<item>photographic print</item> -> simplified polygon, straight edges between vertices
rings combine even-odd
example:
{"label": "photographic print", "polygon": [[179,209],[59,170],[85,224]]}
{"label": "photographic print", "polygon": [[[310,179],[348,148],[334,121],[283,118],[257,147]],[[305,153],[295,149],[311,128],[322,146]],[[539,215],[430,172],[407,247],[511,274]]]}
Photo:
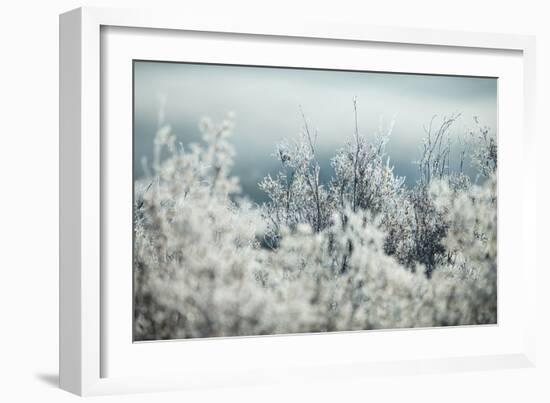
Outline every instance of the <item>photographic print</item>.
{"label": "photographic print", "polygon": [[189,63],[134,60],[133,67],[133,273],[134,341],[266,335],[497,324],[497,78]]}

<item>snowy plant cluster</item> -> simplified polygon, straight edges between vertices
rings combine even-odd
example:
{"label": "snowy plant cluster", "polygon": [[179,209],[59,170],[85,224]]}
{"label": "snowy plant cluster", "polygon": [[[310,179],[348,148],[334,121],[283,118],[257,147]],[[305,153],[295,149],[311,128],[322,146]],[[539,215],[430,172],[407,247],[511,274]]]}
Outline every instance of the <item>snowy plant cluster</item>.
{"label": "snowy plant cluster", "polygon": [[[230,141],[234,118],[228,116],[220,125],[204,119],[200,125],[205,143],[182,147],[168,125],[162,124],[154,141],[154,156],[147,178],[135,182],[134,229],[134,339],[147,340],[397,328],[485,324],[497,323],[497,250],[496,141],[489,128],[481,127],[476,118],[456,167],[451,167],[451,128],[459,115],[433,120],[426,129],[418,166],[420,178],[415,187],[404,186],[404,179],[395,175],[385,148],[393,125],[381,127],[371,139],[360,133],[357,123],[357,105],[355,101],[355,130],[348,142],[331,160],[334,176],[329,182],[322,183],[316,153],[317,134],[305,120],[300,138],[277,145],[275,155],[281,165],[278,175],[265,177],[259,184],[270,200],[259,207],[240,195],[238,179],[230,175],[235,153]],[[466,162],[476,167],[480,178],[473,181],[462,172]]]}

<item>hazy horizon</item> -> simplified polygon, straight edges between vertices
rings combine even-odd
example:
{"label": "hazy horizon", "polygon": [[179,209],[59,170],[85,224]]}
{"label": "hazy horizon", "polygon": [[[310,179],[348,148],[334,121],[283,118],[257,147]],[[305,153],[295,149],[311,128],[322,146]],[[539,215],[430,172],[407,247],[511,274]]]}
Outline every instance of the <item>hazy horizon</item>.
{"label": "hazy horizon", "polygon": [[243,193],[256,202],[265,201],[265,196],[256,184],[265,176],[277,172],[280,164],[272,157],[276,144],[285,139],[292,140],[298,136],[303,125],[301,108],[310,125],[318,130],[317,147],[322,179],[327,180],[332,174],[330,160],[354,133],[353,98],[358,99],[358,125],[361,133],[372,137],[381,120],[387,125],[393,120],[394,126],[387,150],[397,175],[407,177],[406,184],[414,184],[418,177],[414,161],[420,157],[419,145],[424,134],[422,125],[428,125],[433,115],[441,117],[462,112],[462,116],[451,132],[456,144],[458,134],[464,136],[476,116],[482,124],[490,127],[496,133],[497,115],[497,78],[486,78],[304,69],[138,61],[134,65],[134,179],[143,177],[141,158],[152,159],[153,141],[158,123],[158,110],[163,100],[165,121],[170,124],[179,141],[186,145],[192,142],[202,142],[198,125],[201,118],[207,116],[218,122],[228,112],[235,113],[235,129],[231,138],[236,150],[233,173],[240,178]]}

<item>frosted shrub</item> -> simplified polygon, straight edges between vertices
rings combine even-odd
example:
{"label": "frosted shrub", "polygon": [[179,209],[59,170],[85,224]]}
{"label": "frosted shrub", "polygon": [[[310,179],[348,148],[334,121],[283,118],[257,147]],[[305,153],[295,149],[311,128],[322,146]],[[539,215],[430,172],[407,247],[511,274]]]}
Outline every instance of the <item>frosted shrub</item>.
{"label": "frosted shrub", "polygon": [[345,148],[339,151],[332,161],[332,165],[335,171],[335,177],[331,185],[331,189],[341,209],[350,206],[353,212],[359,209],[371,211],[376,214],[382,213],[388,215],[392,202],[399,198],[404,179],[395,177],[393,173],[393,168],[390,164],[385,148],[392,130],[393,122],[385,132],[381,127],[373,142],[369,142],[366,136],[360,134],[357,122],[357,101],[354,99],[355,123],[355,131],[353,139],[347,143]]}
{"label": "frosted shrub", "polygon": [[444,215],[449,224],[449,228],[444,242],[449,258],[449,266],[442,270],[442,276],[449,276],[460,279],[462,283],[467,284],[467,297],[476,301],[478,306],[472,305],[472,320],[483,322],[496,322],[497,293],[497,200],[496,173],[492,173],[482,186],[474,185],[466,192],[458,192],[454,190],[445,182],[440,182],[433,185],[431,191],[436,202],[437,207]]}
{"label": "frosted shrub", "polygon": [[[191,145],[186,149],[177,144],[170,128],[162,124],[156,135],[154,159],[149,176],[135,183],[134,245],[135,339],[141,340],[417,327],[496,323],[496,270],[497,244],[496,171],[488,172],[486,161],[478,165],[486,179],[474,185],[460,171],[450,171],[446,135],[450,127],[446,119],[424,146],[426,151],[419,165],[423,175],[418,184],[409,190],[394,173],[384,149],[390,130],[380,130],[372,143],[356,129],[349,142],[331,159],[336,176],[327,184],[321,183],[315,152],[316,135],[306,123],[298,141],[281,143],[275,150],[282,170],[274,177],[267,176],[259,185],[269,196],[269,201],[260,207],[240,199],[238,180],[229,174],[235,154],[229,139],[234,124],[230,116],[219,125],[204,119],[200,126],[203,136],[203,145]],[[491,152],[484,152],[474,158],[491,158]]]}
{"label": "frosted shrub", "polygon": [[300,223],[307,223],[314,231],[319,232],[328,225],[332,210],[332,202],[330,198],[330,194],[320,182],[320,167],[317,161],[315,149],[317,134],[312,132],[304,115],[304,126],[297,141],[290,143],[286,141],[278,144],[275,155],[281,165],[281,170],[274,179],[269,175],[260,182],[259,186],[268,196],[270,201],[263,206],[264,217],[268,220],[269,231],[266,237],[269,245],[275,247],[280,237],[281,226],[287,226],[293,228]]}
{"label": "frosted shrub", "polygon": [[[434,182],[444,183],[458,195],[467,195],[472,184],[470,178],[464,174],[464,167],[467,157],[466,153],[467,145],[461,141],[459,145],[458,162],[452,168],[451,153],[451,131],[455,122],[460,118],[460,114],[455,114],[439,119],[434,115],[428,126],[424,128],[425,134],[421,148],[421,156],[417,163],[420,177],[416,185],[412,189],[408,190],[404,201],[400,203],[402,213],[399,226],[394,232],[393,238],[397,239],[387,251],[394,254],[402,264],[415,270],[415,265],[420,264],[425,268],[425,272],[429,276],[440,266],[448,264],[451,255],[444,241],[447,234],[454,224],[450,222],[444,211],[437,208],[434,193],[429,190]],[[484,177],[491,174],[486,170],[486,166],[493,166],[496,170],[496,142],[488,136],[488,128],[483,128],[483,144],[495,144],[491,152],[479,151],[486,148],[479,146],[479,139],[475,141],[471,148],[476,150],[471,158],[472,164]],[[486,158],[494,157],[494,165],[486,162]],[[474,209],[479,206],[469,206]]]}
{"label": "frosted shrub", "polygon": [[355,125],[354,137],[347,143],[345,148],[341,149],[332,160],[335,176],[331,183],[331,191],[342,220],[346,221],[347,217],[346,208],[354,212],[361,210],[367,211],[371,214],[378,215],[386,235],[385,240],[385,249],[388,254],[403,255],[406,241],[411,235],[406,233],[410,225],[408,221],[408,215],[410,211],[410,204],[406,197],[406,193],[403,186],[404,178],[395,177],[385,148],[391,134],[393,121],[386,130],[381,126],[375,136],[374,141],[370,142],[365,135],[360,134],[357,121],[357,101],[354,99]]}
{"label": "frosted shrub", "polygon": [[474,165],[478,170],[479,173],[485,177],[489,176],[495,172],[497,168],[497,143],[495,137],[491,134],[490,127],[481,125],[478,118],[474,116],[475,127],[469,131],[474,143],[474,146],[471,158]]}
{"label": "frosted shrub", "polygon": [[227,139],[230,133],[231,121],[226,119],[219,127],[207,121],[200,125],[206,146],[192,145],[188,151],[174,147],[174,138],[165,127],[157,131],[156,147],[167,147],[171,155],[161,163],[155,164],[153,178],[137,198],[135,232],[135,331],[138,339],[151,339],[219,336],[238,334],[261,334],[270,333],[269,316],[262,314],[267,302],[260,285],[254,278],[257,263],[256,252],[256,233],[258,216],[249,212],[241,213],[239,206],[230,201],[229,195],[238,191],[237,179],[228,176],[234,151]]}
{"label": "frosted shrub", "polygon": [[[493,280],[491,270],[483,272],[483,277],[465,277],[458,274],[437,273],[429,280],[421,270],[412,272],[399,265],[395,259],[384,253],[384,235],[378,228],[379,223],[373,221],[363,212],[355,213],[348,211],[346,225],[335,218],[335,225],[316,235],[306,227],[284,235],[278,253],[269,253],[265,266],[268,271],[267,290],[274,296],[275,308],[272,314],[277,320],[276,333],[315,332],[406,327],[459,325],[464,324],[492,323],[496,321],[496,293],[495,284],[488,286]],[[348,268],[344,273],[340,269],[342,260],[348,256]],[[353,252],[349,256],[348,247],[351,243]]]}

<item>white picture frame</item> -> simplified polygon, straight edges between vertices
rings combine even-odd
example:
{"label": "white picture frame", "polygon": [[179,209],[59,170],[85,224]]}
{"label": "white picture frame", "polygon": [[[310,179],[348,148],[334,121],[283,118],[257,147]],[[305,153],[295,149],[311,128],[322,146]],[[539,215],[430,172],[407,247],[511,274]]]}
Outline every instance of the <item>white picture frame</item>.
{"label": "white picture frame", "polygon": [[[535,361],[535,306],[536,270],[534,246],[535,220],[534,198],[535,180],[522,166],[534,153],[535,40],[530,36],[374,27],[302,21],[298,22],[198,19],[193,16],[146,10],[115,10],[99,8],[82,8],[60,15],[60,386],[79,395],[107,394],[277,382],[292,382],[297,379],[331,380],[336,378],[365,376],[376,373],[397,374],[533,366]],[[417,51],[453,52],[455,59],[468,52],[476,57],[511,52],[510,68],[501,70],[510,85],[508,96],[514,95],[514,100],[499,99],[503,119],[520,104],[521,112],[498,129],[510,140],[508,147],[522,153],[514,180],[521,183],[521,192],[498,193],[506,195],[504,205],[518,210],[504,235],[499,229],[499,245],[517,245],[517,251],[506,261],[521,268],[521,280],[516,282],[506,275],[499,282],[499,325],[492,327],[369,332],[348,332],[317,336],[310,335],[160,342],[136,345],[108,318],[122,319],[128,307],[114,305],[109,293],[116,287],[131,289],[131,285],[110,277],[105,271],[110,257],[105,240],[106,206],[110,206],[108,178],[114,174],[105,148],[124,147],[126,143],[115,144],[104,134],[113,129],[106,116],[111,112],[103,109],[107,101],[123,115],[129,106],[115,100],[128,91],[103,79],[102,74],[114,74],[101,58],[114,54],[105,51],[107,41],[102,35],[110,26],[125,31],[122,36],[132,36],[132,30],[143,29],[161,34],[151,38],[141,38],[143,49],[155,47],[159,58],[179,38],[177,33],[193,32],[195,37],[212,33],[253,38],[257,41],[295,41],[307,45],[311,40],[328,41],[334,50],[349,44],[378,44],[402,48],[415,46]],[[365,343],[366,336],[383,356],[368,358],[351,350]],[[119,58],[132,58],[131,47],[115,38],[108,42]],[[429,73],[451,73],[431,55],[425,65],[416,68]],[[406,349],[394,348],[394,355],[388,356],[389,346],[414,342],[419,354],[408,354]],[[321,348],[331,351],[338,345],[348,346],[344,353],[319,356],[314,349]],[[521,302],[507,301],[506,287],[515,287]],[[166,371],[132,371],[138,361],[149,369],[162,366]],[[463,340],[464,348],[444,347],[454,340]],[[186,350],[187,361],[169,360]],[[465,66],[458,72],[475,74],[474,67]],[[502,307],[515,312],[502,320]],[[427,343],[438,346],[431,355],[427,353]],[[251,63],[262,56],[256,53],[247,59]],[[283,351],[302,352],[285,358]],[[512,172],[503,168],[499,178]],[[481,340],[475,349],[472,345],[474,339]],[[507,151],[502,151],[505,168]],[[409,70],[399,66],[394,66],[397,71]],[[117,176],[128,176],[120,170]],[[106,278],[113,283],[106,287]]]}

